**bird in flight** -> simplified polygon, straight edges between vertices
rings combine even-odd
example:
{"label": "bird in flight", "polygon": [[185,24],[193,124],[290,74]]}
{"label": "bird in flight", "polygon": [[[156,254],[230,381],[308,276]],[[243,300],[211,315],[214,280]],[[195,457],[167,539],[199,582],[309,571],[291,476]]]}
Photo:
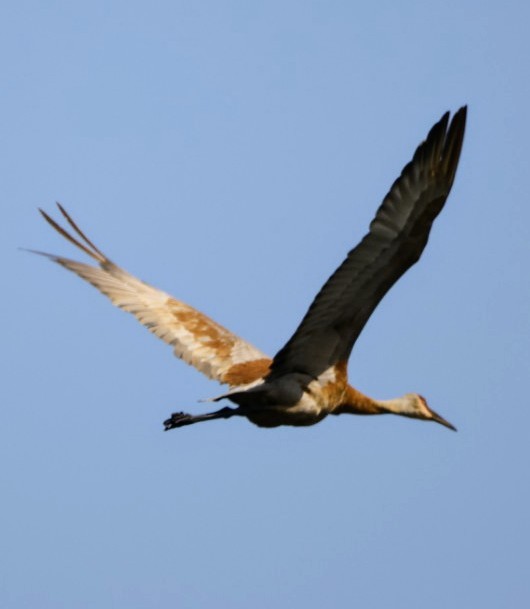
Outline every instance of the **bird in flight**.
{"label": "bird in flight", "polygon": [[111,261],[84,233],[59,203],[59,209],[70,230],[64,228],[44,211],[39,210],[48,223],[64,237],[95,261],[97,265],[82,263],[64,257],[38,252],[80,276],[110,298],[113,304],[132,314],[154,334],[172,346],[176,355],[210,378],[228,386],[228,392],[210,401],[229,400],[236,407],[226,407],[204,414],[173,413],[164,423],[165,431],[203,421],[242,416],[261,427],[304,426],[316,424],[328,415],[353,414],[394,414],[439,423],[455,431],[454,426],[430,408],[422,395],[411,393],[394,399],[380,400],[370,398],[347,383],[347,364],[352,348],[370,316],[389,289],[420,257],[427,243],[432,224],[444,205],[453,184],[464,137],[467,110],[464,105],[450,120],[449,111],[434,125],[384,199],[369,227],[369,231],[322,287],[293,335],[272,359],[253,346],[189,305],[138,279]]}

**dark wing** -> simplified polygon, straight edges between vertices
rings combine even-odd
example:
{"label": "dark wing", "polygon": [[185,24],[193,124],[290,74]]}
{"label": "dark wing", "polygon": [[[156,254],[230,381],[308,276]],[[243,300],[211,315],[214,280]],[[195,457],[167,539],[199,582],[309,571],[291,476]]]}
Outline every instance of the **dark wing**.
{"label": "dark wing", "polygon": [[155,335],[172,346],[176,356],[182,359],[210,378],[235,386],[247,384],[266,374],[271,361],[263,353],[199,311],[164,292],[140,280],[115,264],[100,251],[86,236],[63,208],[58,205],[60,211],[72,229],[73,235],[61,226],[45,212],[40,210],[47,222],[65,238],[93,259],[98,265],[86,264],[62,257],[39,252],[88,281],[111,300],[113,304],[132,314]]}
{"label": "dark wing", "polygon": [[426,139],[417,149],[411,162],[405,166],[400,176],[394,183],[379,208],[368,233],[354,249],[350,251],[345,260],[320,290],[293,336],[274,358],[271,368],[271,378],[291,372],[305,373],[315,378],[325,370],[338,362],[347,360],[354,344],[371,314],[392,285],[419,259],[428,239],[432,223],[443,207],[453,183],[463,142],[467,107],[462,107],[454,116],[449,126],[449,113],[444,114],[440,121],[433,126]]}

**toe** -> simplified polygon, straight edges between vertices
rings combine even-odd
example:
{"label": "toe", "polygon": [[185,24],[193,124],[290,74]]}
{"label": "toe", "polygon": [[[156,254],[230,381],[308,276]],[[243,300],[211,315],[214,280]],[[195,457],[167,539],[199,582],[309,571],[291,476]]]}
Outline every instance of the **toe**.
{"label": "toe", "polygon": [[172,413],[171,417],[164,421],[164,425],[165,431],[184,425],[188,422],[191,417],[189,414],[182,412]]}

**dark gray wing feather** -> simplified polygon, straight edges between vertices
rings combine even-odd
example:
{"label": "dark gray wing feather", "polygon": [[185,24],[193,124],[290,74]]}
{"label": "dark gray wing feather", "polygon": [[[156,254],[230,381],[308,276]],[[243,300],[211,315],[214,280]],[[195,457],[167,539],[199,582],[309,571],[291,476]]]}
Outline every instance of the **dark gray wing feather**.
{"label": "dark gray wing feather", "polygon": [[433,127],[425,140],[417,149],[411,162],[407,164],[380,206],[367,234],[357,246],[351,250],[344,261],[320,290],[293,336],[276,355],[271,366],[270,378],[293,372],[308,374],[315,378],[326,369],[338,362],[347,360],[354,344],[371,314],[392,285],[419,259],[428,239],[432,223],[441,210],[452,187],[462,146],[466,119],[466,107],[462,107],[454,116],[449,126],[449,113],[445,114]]}

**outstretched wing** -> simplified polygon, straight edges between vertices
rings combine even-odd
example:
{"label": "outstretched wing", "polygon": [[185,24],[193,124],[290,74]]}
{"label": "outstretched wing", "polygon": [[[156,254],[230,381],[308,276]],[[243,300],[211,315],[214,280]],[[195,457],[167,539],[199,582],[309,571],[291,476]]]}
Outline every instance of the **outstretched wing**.
{"label": "outstretched wing", "polygon": [[98,266],[82,263],[62,257],[39,252],[88,281],[109,298],[117,306],[132,314],[155,335],[172,346],[176,355],[210,378],[235,386],[250,383],[267,373],[271,360],[255,347],[244,341],[196,309],[141,281],[112,262],[86,237],[62,206],[58,204],[59,209],[74,232],[68,232],[45,212],[40,210],[46,221],[64,237],[97,262]]}
{"label": "outstretched wing", "polygon": [[367,234],[323,286],[293,336],[274,358],[271,368],[271,378],[295,371],[308,374],[315,378],[326,369],[340,361],[347,360],[355,342],[372,312],[393,284],[419,259],[428,239],[432,223],[441,210],[452,187],[462,146],[466,119],[466,107],[462,107],[454,116],[448,128],[449,113],[444,114],[440,121],[433,126],[426,139],[417,149],[411,162],[407,164],[380,206]]}

